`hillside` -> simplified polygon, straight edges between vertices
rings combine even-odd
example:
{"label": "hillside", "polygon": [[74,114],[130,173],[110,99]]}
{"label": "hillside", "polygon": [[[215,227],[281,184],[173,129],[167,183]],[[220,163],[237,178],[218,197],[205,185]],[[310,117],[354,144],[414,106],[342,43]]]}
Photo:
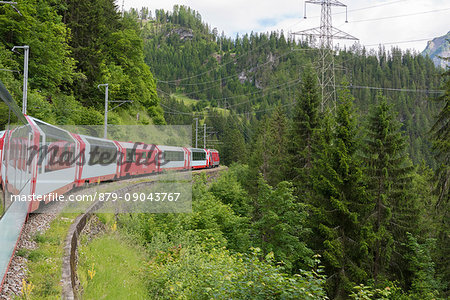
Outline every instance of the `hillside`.
{"label": "hillside", "polygon": [[[448,249],[448,130],[448,79],[429,57],[397,48],[372,50],[356,47],[341,50],[335,56],[337,93],[336,110],[322,109],[320,88],[317,78],[317,50],[287,38],[283,32],[253,33],[231,38],[203,23],[200,15],[187,7],[175,6],[172,12],[159,10],[142,24],[145,60],[155,75],[167,124],[195,124],[194,117],[208,126],[207,146],[219,148],[222,163],[230,166],[237,178],[226,177],[223,182],[228,186],[217,189],[217,195],[239,215],[247,218],[251,234],[248,240],[261,251],[260,260],[273,257],[289,275],[309,268],[305,266],[313,253],[317,264],[319,260],[326,279],[323,286],[329,299],[447,299],[449,294]],[[233,249],[234,238],[226,248]],[[231,186],[236,179],[241,187]]]}
{"label": "hillside", "polygon": [[[210,182],[204,173],[182,182],[188,184],[187,196],[192,199],[192,213],[131,213],[99,214],[107,234],[82,239],[80,278],[86,298],[111,297],[136,292],[138,298],[165,299],[444,299],[450,298],[449,239],[449,168],[450,70],[443,74],[430,57],[397,48],[370,50],[356,46],[335,53],[337,101],[328,106],[322,104],[322,95],[317,73],[318,51],[310,45],[289,39],[283,32],[253,33],[229,38],[202,21],[200,13],[184,6],[174,6],[173,11],[134,9],[121,15],[113,0],[38,0],[19,2],[20,15],[8,5],[0,6],[0,77],[20,106],[23,56],[10,51],[13,45],[30,45],[29,114],[55,124],[103,124],[104,90],[97,89],[99,84],[109,83],[111,100],[133,100],[109,114],[109,124],[206,124],[206,147],[220,150],[220,164],[230,167]],[[39,267],[38,278],[28,276],[25,282],[33,299],[59,295],[60,279],[51,255],[63,253],[62,244],[50,236],[36,235],[33,241],[51,246],[51,251],[32,250],[29,261],[43,262],[52,271]],[[9,120],[8,108],[0,103],[0,131]]]}
{"label": "hillside", "polygon": [[443,68],[449,66],[449,62],[441,58],[446,58],[450,57],[450,42],[449,44],[450,36],[450,30],[446,35],[439,37],[435,38],[431,41],[429,41],[427,46],[421,55],[428,56],[432,59],[436,66]]}
{"label": "hillside", "polygon": [[[304,44],[299,44],[289,39],[281,32],[275,32],[260,34],[253,33],[231,38],[219,33],[217,29],[203,23],[199,13],[182,6],[175,6],[173,12],[158,10],[152,18],[143,23],[144,52],[146,61],[157,78],[158,91],[163,100],[161,104],[165,111],[165,118],[170,122],[181,122],[192,125],[192,113],[200,112],[206,108],[226,108],[234,113],[229,122],[243,133],[245,141],[249,143],[252,137],[251,128],[255,122],[270,114],[277,105],[284,107],[289,117],[292,117],[291,108],[299,94],[299,87],[302,80],[301,75],[309,66],[317,64],[317,51]],[[397,48],[387,49],[381,48],[377,51],[369,51],[363,48],[353,48],[340,51],[336,58],[336,82],[339,86],[344,80],[352,87],[351,92],[355,99],[356,108],[361,116],[367,113],[370,105],[374,103],[378,93],[386,95],[398,114],[409,142],[409,154],[416,163],[424,160],[430,165],[434,165],[430,149],[430,143],[426,137],[437,111],[437,106],[430,100],[437,97],[438,92],[427,93],[426,90],[439,90],[441,83],[439,75],[440,71],[435,68],[432,61],[416,53],[404,52]],[[172,94],[182,94],[189,98],[198,100],[196,104],[183,107],[185,102],[176,103],[177,96],[170,100]],[[225,127],[218,125],[216,138],[222,141],[225,133],[220,129]],[[205,120],[211,126],[216,123],[211,116]]]}

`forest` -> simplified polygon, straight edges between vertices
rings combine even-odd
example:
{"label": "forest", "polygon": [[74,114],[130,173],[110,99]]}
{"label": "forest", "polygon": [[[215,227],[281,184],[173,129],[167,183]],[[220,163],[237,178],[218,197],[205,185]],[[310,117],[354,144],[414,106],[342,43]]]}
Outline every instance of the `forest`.
{"label": "forest", "polygon": [[[221,163],[230,168],[212,183],[200,176],[193,185],[193,214],[147,214],[119,216],[117,227],[144,249],[148,264],[144,273],[148,298],[211,299],[446,299],[450,296],[449,245],[449,123],[450,71],[435,67],[431,59],[415,52],[380,46],[376,52],[358,45],[335,52],[337,105],[322,108],[321,90],[317,77],[317,49],[305,41],[294,40],[284,32],[254,33],[229,38],[202,20],[200,13],[184,6],[174,6],[173,11],[132,9],[122,15],[112,0],[79,1],[65,0],[36,0],[19,3],[20,15],[8,6],[0,6],[0,78],[20,105],[23,56],[9,50],[16,45],[29,44],[30,50],[29,114],[56,125],[77,124],[102,125],[104,91],[97,89],[97,84],[110,83],[111,99],[125,99],[134,101],[110,113],[109,124],[142,124],[195,125],[194,118],[209,129],[205,146],[220,150]],[[0,125],[7,123],[7,109],[1,106]]]}

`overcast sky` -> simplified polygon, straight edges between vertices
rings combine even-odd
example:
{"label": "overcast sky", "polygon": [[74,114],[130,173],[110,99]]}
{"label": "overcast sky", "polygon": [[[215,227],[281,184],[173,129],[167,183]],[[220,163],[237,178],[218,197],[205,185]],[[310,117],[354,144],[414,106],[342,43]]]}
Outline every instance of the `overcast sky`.
{"label": "overcast sky", "polygon": [[[341,2],[348,6],[348,19],[349,23],[345,23],[345,8],[332,6],[333,26],[358,38],[360,44],[377,48],[377,46],[369,46],[387,43],[385,47],[390,48],[393,43],[403,49],[414,49],[421,52],[427,45],[427,40],[404,43],[397,43],[405,41],[428,39],[446,34],[450,29],[450,1],[440,0],[342,0]],[[304,0],[227,0],[217,1],[211,0],[117,0],[116,3],[121,7],[123,1],[125,9],[134,8],[148,7],[152,10],[159,9],[172,10],[173,5],[177,4],[188,6],[198,11],[202,17],[212,28],[217,27],[219,33],[224,31],[227,36],[235,37],[237,33],[242,34],[253,32],[264,32],[276,30],[283,30],[287,33],[309,29],[320,25],[320,5],[307,5],[307,19],[303,19],[304,13]],[[349,43],[337,40],[333,43],[342,45]]]}

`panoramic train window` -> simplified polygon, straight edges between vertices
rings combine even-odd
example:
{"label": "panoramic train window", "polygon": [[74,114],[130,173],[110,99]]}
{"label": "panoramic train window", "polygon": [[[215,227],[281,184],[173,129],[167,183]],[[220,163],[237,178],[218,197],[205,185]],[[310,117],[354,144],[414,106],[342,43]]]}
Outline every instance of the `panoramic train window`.
{"label": "panoramic train window", "polygon": [[184,152],[180,151],[164,151],[164,160],[167,161],[184,161]]}
{"label": "panoramic train window", "polygon": [[206,160],[206,154],[203,150],[202,152],[192,152],[192,158],[193,156],[192,160],[197,161]]}
{"label": "panoramic train window", "polygon": [[[88,165],[107,165],[111,164],[116,163],[117,159],[117,149],[114,143],[109,141],[99,140],[89,138],[85,138],[90,145],[90,153],[86,153],[89,157]],[[127,155],[128,157],[128,152]]]}
{"label": "panoramic train window", "polygon": [[127,149],[126,152],[126,162],[128,163],[132,163],[136,161],[136,154],[134,149]]}
{"label": "panoramic train window", "polygon": [[[42,141],[41,142],[42,147],[39,152],[39,166],[44,165],[45,167],[44,171],[47,173],[68,168],[73,167],[75,154],[75,142],[71,135],[66,131],[34,119],[35,122],[44,133]],[[45,143],[42,142],[45,139]]]}
{"label": "panoramic train window", "polygon": [[[26,188],[31,179],[31,175],[28,169],[32,167],[27,165],[26,156],[26,150],[30,147],[33,136],[33,132],[31,127],[14,100],[0,80],[0,130],[5,130],[4,135],[1,159],[0,164],[1,179],[4,185],[8,181],[9,189],[0,190],[0,220],[6,213],[13,203],[11,197],[13,195],[27,194],[30,190]],[[4,233],[0,227],[0,232]]]}

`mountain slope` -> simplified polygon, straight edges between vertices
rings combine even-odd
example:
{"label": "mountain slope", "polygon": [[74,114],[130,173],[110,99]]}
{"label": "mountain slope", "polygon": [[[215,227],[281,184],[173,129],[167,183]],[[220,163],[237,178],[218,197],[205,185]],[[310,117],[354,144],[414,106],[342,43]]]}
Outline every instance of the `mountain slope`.
{"label": "mountain slope", "polygon": [[448,61],[443,60],[442,58],[450,57],[450,42],[449,44],[450,36],[450,30],[446,35],[439,37],[435,38],[431,41],[429,41],[427,47],[421,54],[425,56],[428,55],[432,59],[436,66],[444,68],[450,65]]}

